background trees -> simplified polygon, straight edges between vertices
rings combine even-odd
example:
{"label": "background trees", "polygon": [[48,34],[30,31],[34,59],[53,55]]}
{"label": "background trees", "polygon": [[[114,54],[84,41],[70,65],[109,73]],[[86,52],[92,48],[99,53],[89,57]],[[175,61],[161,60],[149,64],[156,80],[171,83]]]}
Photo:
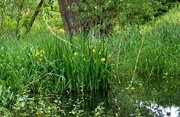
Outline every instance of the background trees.
{"label": "background trees", "polygon": [[1,9],[0,7],[1,17],[1,26],[0,30],[1,34],[5,34],[3,33],[10,34],[14,34],[19,38],[20,36],[24,31],[27,26],[30,19],[33,13],[34,7],[35,9],[36,2],[35,2],[32,0],[27,0],[23,1],[21,0],[17,1],[11,0],[2,0],[0,3]]}
{"label": "background trees", "polygon": [[[21,0],[17,1],[9,0],[2,0],[0,3],[0,20],[1,18],[0,25],[0,34],[8,33],[6,34],[12,34],[16,35],[16,37],[20,38],[20,36],[25,34],[29,32],[34,22],[36,17],[38,18],[37,22],[42,22],[42,18],[45,14],[48,18],[50,24],[57,28],[62,28],[62,24],[61,20],[63,21],[64,27],[66,32],[71,34],[78,31],[82,30],[86,33],[92,33],[97,35],[106,34],[118,28],[122,28],[124,29],[129,25],[134,25],[138,26],[154,19],[154,17],[158,16],[167,11],[176,0],[127,0],[102,0],[58,0],[58,2],[54,0],[27,0],[23,1]],[[60,9],[61,18],[57,13]],[[43,4],[44,12],[40,9]],[[37,16],[40,11],[40,16]]]}
{"label": "background trees", "polygon": [[59,4],[65,28],[67,32],[74,32],[72,31],[73,29],[76,33],[78,29],[79,28],[84,30],[82,31],[88,32],[93,30],[94,33],[99,35],[100,34],[105,33],[107,34],[108,32],[113,30],[115,26],[118,26],[124,28],[128,25],[140,25],[145,23],[154,19],[154,17],[161,15],[162,13],[167,11],[170,6],[171,1],[165,0],[166,1],[158,0],[129,0],[131,1],[123,0],[115,0],[117,1],[109,0],[95,0],[97,1],[91,0],[78,0],[80,1],[74,0],[59,0]]}

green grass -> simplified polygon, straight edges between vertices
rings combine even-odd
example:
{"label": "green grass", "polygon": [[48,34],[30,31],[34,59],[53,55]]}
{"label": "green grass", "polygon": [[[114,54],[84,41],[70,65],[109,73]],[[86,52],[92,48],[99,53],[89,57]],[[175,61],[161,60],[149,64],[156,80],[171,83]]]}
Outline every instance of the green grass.
{"label": "green grass", "polygon": [[8,39],[3,42],[1,49],[0,62],[2,63],[0,67],[1,79],[2,81],[6,81],[7,86],[11,87],[13,91],[18,91],[25,88],[29,89],[33,92],[39,93],[43,92],[52,93],[56,93],[61,92],[65,90],[76,91],[82,91],[103,89],[107,89],[109,75],[110,65],[108,62],[107,54],[107,50],[104,45],[107,43],[93,39],[85,39],[81,36],[75,36],[71,39],[66,40],[70,42],[75,46],[71,46],[68,44],[60,41],[60,40],[53,37],[50,34],[42,33],[39,36],[27,38],[26,40],[21,40],[19,41],[11,39]]}
{"label": "green grass", "polygon": [[[177,12],[178,7],[175,11],[174,9],[164,16],[160,17],[157,21],[152,22],[142,26],[140,29],[136,28],[131,28],[125,31],[120,32],[120,33],[117,38],[117,40],[114,40],[113,43],[116,47],[112,46],[114,47],[111,49],[118,49],[113,51],[117,52],[119,56],[115,56],[114,58],[119,58],[116,63],[118,63],[118,70],[119,74],[131,74],[134,69],[139,51],[140,50],[141,50],[137,65],[137,73],[147,74],[147,75],[151,73],[152,72],[155,74],[162,74],[167,73],[172,75],[179,74],[180,72],[180,60],[179,62],[180,54],[180,33],[179,35],[180,29],[180,25],[178,17],[180,16],[180,12],[178,10]],[[142,44],[142,49],[141,47]]]}
{"label": "green grass", "polygon": [[110,37],[98,39],[92,36],[86,37],[80,34],[72,37],[66,37],[62,34],[61,36],[73,45],[65,43],[52,35],[46,31],[36,34],[27,35],[26,39],[16,40],[12,37],[8,36],[3,40],[1,41],[0,56],[0,66],[1,82],[5,84],[6,87],[10,87],[14,91],[18,91],[25,88],[37,93],[43,92],[54,93],[60,92],[64,90],[79,91],[90,90],[107,89],[108,81],[113,76],[119,80],[123,80],[119,77],[130,77],[134,74],[147,74],[145,75],[154,74],[179,74],[180,69],[179,65],[180,61],[179,56],[180,51],[179,28],[180,26],[178,17],[180,13],[177,8],[157,20],[157,21],[144,25],[139,29],[135,27],[120,31]]}

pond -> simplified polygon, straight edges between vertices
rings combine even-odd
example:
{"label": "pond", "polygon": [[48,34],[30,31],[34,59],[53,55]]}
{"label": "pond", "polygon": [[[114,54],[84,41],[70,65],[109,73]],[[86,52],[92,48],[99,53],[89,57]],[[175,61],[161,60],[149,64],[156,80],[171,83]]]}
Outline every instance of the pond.
{"label": "pond", "polygon": [[177,77],[168,77],[161,76],[163,77],[156,77],[152,78],[147,82],[146,78],[139,78],[136,82],[134,88],[128,89],[123,86],[117,85],[112,88],[108,91],[99,91],[83,93],[66,93],[58,95],[36,96],[24,98],[27,96],[21,96],[19,101],[15,102],[17,103],[12,106],[12,112],[14,116],[34,116],[43,117],[45,116],[64,117],[70,116],[75,117],[180,117],[180,89],[179,91],[180,85],[180,79]]}
{"label": "pond", "polygon": [[149,110],[149,115],[155,116],[158,117],[180,117],[180,107],[174,105],[168,106],[163,107],[163,106],[156,104],[158,103],[152,102],[141,102],[140,104],[140,108],[145,108]]}

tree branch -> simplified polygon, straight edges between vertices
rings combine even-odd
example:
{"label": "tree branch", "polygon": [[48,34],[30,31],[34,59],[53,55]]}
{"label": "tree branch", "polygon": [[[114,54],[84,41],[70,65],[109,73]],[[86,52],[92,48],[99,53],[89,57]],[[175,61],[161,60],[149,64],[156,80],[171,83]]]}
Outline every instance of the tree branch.
{"label": "tree branch", "polygon": [[40,8],[41,8],[44,1],[45,0],[41,0],[38,5],[32,17],[31,18],[30,24],[29,25],[26,29],[27,34],[30,30],[39,12]]}

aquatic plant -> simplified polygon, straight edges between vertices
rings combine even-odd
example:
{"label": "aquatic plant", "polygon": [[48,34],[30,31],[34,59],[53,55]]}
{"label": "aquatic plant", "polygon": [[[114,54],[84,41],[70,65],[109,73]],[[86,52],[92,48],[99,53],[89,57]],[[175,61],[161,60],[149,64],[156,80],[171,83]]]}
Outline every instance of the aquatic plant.
{"label": "aquatic plant", "polygon": [[106,42],[94,39],[85,39],[81,36],[74,36],[72,40],[67,38],[67,41],[71,42],[73,46],[62,42],[58,39],[55,38],[51,39],[45,33],[43,33],[38,38],[37,36],[35,40],[28,42],[24,40],[17,41],[5,42],[4,43],[1,48],[1,68],[0,72],[2,75],[0,79],[6,81],[6,86],[10,86],[14,92],[16,87],[17,90],[29,89],[33,92],[40,93],[44,92],[49,93],[56,93],[61,92],[66,90],[73,91],[84,91],[104,89],[108,89],[108,81],[111,77],[109,73],[111,68],[107,56],[107,49],[105,46]]}

